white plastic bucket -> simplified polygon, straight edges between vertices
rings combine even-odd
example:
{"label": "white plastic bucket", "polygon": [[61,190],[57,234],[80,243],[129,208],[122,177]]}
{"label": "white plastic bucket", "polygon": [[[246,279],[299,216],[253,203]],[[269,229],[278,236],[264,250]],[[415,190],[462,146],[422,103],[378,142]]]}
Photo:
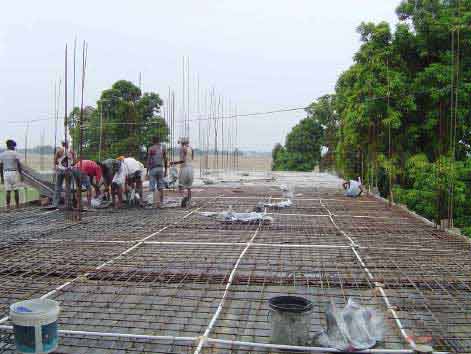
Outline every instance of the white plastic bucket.
{"label": "white plastic bucket", "polygon": [[59,303],[53,300],[47,299],[32,299],[15,303],[10,306],[10,318],[13,324],[16,348],[19,353],[26,353],[42,354],[49,353],[55,350],[58,345],[58,329],[57,320],[60,310]]}

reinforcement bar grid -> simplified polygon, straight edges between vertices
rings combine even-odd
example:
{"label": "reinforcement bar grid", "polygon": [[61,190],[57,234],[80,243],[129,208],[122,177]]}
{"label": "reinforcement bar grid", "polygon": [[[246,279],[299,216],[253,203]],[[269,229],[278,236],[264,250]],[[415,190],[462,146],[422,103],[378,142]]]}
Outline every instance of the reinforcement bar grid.
{"label": "reinforcement bar grid", "polygon": [[408,352],[414,344],[431,344],[438,352],[471,352],[471,328],[468,316],[471,311],[471,269],[469,265],[469,244],[463,240],[429,226],[397,207],[391,208],[371,196],[353,200],[345,198],[339,190],[331,188],[296,188],[294,206],[285,210],[269,208],[265,211],[274,219],[272,224],[227,224],[203,217],[198,212],[224,210],[249,211],[259,202],[276,202],[285,198],[278,185],[261,185],[238,188],[209,188],[196,190],[193,209],[102,211],[86,214],[81,223],[66,222],[60,212],[49,212],[30,209],[0,215],[0,224],[3,228],[0,238],[0,312],[4,317],[0,321],[0,352],[11,353],[13,346],[7,317],[9,304],[15,301],[45,295],[61,303],[60,327],[62,331],[60,353],[231,353],[280,352],[275,346],[270,347],[270,322],[267,299],[280,294],[295,294],[307,297],[315,304],[310,328],[313,336],[326,327],[324,311],[332,302],[341,308],[351,297],[366,306],[372,306],[385,317],[386,336],[376,349]]}

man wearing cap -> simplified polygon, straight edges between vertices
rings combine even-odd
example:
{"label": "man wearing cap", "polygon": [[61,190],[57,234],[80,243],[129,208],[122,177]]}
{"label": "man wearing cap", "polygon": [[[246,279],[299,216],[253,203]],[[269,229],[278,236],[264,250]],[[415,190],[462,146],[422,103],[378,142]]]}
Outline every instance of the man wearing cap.
{"label": "man wearing cap", "polygon": [[5,185],[6,197],[6,203],[7,209],[10,209],[11,197],[11,191],[14,191],[14,195],[16,208],[19,208],[19,200],[18,179],[22,179],[21,172],[20,155],[15,151],[16,145],[15,141],[10,139],[6,141],[7,150],[0,154],[0,167],[1,183]]}

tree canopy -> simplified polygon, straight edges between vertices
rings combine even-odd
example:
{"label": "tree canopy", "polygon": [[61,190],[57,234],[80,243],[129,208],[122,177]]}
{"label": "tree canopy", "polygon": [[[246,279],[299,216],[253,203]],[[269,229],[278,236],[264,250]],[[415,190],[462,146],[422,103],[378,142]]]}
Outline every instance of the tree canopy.
{"label": "tree canopy", "polygon": [[315,166],[319,164],[321,152],[321,141],[323,133],[323,128],[319,121],[309,116],[302,120],[291,130],[286,139],[286,143],[284,147],[280,144],[276,145],[272,153],[273,161],[272,169],[277,170],[306,171],[312,171]]}
{"label": "tree canopy", "polygon": [[[471,221],[465,215],[471,215],[471,200],[467,197],[470,189],[471,123],[471,0],[402,0],[397,9],[398,23],[393,29],[387,22],[373,23],[361,23],[357,29],[362,44],[354,56],[354,63],[337,79],[335,94],[321,97],[308,107],[308,115],[322,126],[322,134],[316,138],[329,150],[321,160],[321,168],[328,168],[334,162],[338,173],[347,178],[361,176],[364,182],[372,188],[378,188],[384,196],[395,195],[399,201],[438,221],[453,215],[460,226],[471,226]],[[288,144],[274,148],[274,169],[289,169],[294,166],[279,162],[281,157],[285,158],[290,151]],[[305,153],[295,161],[301,162],[317,160],[317,154]],[[297,125],[288,137],[299,130]]]}
{"label": "tree canopy", "polygon": [[[85,107],[83,115],[83,124],[82,153],[84,157],[91,159],[98,159],[100,146],[100,131],[101,133],[101,159],[122,155],[141,157],[146,147],[150,145],[153,136],[159,136],[162,141],[168,141],[169,130],[164,120],[160,115],[160,108],[163,102],[159,95],[153,92],[142,94],[140,89],[129,81],[121,80],[114,83],[111,88],[103,91],[96,107]],[[78,124],[80,109],[75,107],[70,116],[69,123],[70,132],[74,145],[77,150],[80,139]]]}

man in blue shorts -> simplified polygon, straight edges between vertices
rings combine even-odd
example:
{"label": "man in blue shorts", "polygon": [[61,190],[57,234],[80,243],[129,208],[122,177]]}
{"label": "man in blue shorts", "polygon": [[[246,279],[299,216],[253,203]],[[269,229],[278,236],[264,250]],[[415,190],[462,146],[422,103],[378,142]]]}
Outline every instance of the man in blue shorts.
{"label": "man in blue shorts", "polygon": [[160,137],[156,136],[152,140],[153,145],[148,149],[147,166],[147,173],[149,177],[149,186],[152,193],[153,191],[153,200],[155,208],[159,208],[163,202],[164,198],[164,194],[163,190],[165,185],[164,178],[167,174],[167,168],[168,164],[166,147],[160,143]]}

